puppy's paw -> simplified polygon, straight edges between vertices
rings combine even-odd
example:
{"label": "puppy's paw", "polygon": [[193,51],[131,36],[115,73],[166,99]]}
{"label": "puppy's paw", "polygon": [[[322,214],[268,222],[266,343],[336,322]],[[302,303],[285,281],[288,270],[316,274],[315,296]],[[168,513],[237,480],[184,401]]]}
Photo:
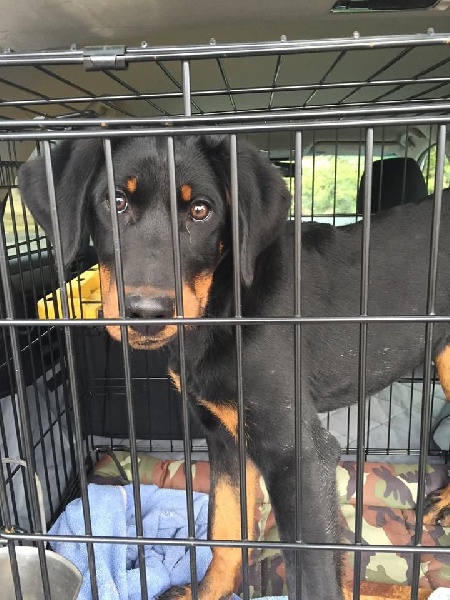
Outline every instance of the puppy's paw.
{"label": "puppy's paw", "polygon": [[173,586],[167,590],[161,595],[158,598],[158,600],[191,600],[192,596],[191,594],[191,590],[190,586]]}
{"label": "puppy's paw", "polygon": [[450,527],[450,484],[430,493],[425,499],[423,524],[434,525],[438,524],[445,527]]}
{"label": "puppy's paw", "polygon": [[[158,597],[158,600],[192,600],[192,595],[190,586],[174,586]],[[232,594],[221,595],[218,597],[214,597],[210,590],[206,590],[203,587],[203,592],[200,588],[198,598],[201,600],[231,600]]]}

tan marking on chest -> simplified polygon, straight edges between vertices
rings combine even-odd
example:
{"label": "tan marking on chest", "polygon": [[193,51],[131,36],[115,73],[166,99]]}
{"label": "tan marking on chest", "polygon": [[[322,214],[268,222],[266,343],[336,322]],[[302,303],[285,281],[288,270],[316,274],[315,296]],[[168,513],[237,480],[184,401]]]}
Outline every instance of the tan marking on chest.
{"label": "tan marking on chest", "polygon": [[216,404],[212,402],[206,400],[200,399],[198,402],[207,409],[214,415],[237,441],[238,419],[237,409],[227,405],[220,404]]}
{"label": "tan marking on chest", "polygon": [[174,386],[177,390],[177,391],[181,393],[181,382],[180,375],[172,370],[169,369],[168,373],[171,380]]}
{"label": "tan marking on chest", "polygon": [[196,277],[194,280],[194,291],[195,295],[199,302],[201,309],[204,310],[207,304],[209,296],[210,289],[212,284],[213,276],[211,273],[205,272]]}

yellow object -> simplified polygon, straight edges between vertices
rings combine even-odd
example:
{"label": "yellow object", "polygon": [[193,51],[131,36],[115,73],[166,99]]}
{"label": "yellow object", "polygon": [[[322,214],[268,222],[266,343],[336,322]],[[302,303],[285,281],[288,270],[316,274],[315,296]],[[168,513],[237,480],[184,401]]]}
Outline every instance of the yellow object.
{"label": "yellow object", "polygon": [[[101,296],[100,281],[98,265],[95,265],[67,283],[66,287],[68,299],[69,313],[70,318],[80,318],[93,319],[98,318],[98,314],[101,307]],[[62,318],[61,293],[60,288],[49,294],[44,298],[40,299],[37,304],[38,315],[40,319],[58,318]]]}

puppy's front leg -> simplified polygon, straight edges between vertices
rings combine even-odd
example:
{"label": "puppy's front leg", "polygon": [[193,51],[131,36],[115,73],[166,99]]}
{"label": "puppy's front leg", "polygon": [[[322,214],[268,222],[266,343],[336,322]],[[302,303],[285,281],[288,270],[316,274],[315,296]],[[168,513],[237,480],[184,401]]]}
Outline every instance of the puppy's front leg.
{"label": "puppy's front leg", "polygon": [[[218,443],[214,438],[208,441],[211,470],[211,489],[209,501],[209,539],[225,541],[236,540],[241,540],[239,465],[236,441],[230,437],[228,443],[224,443],[223,439]],[[240,573],[242,556],[241,548],[216,546],[212,548],[213,558],[203,580],[199,586],[199,600],[225,600],[231,597],[237,579]],[[248,458],[246,472],[247,522],[249,539],[254,539],[254,520],[256,492],[259,481],[259,473],[254,464]],[[191,586],[170,589],[161,596],[159,600],[170,600],[177,599],[192,600]]]}
{"label": "puppy's front leg", "polygon": [[[335,544],[340,542],[340,535],[337,494],[336,489],[336,467],[341,450],[335,439],[322,428],[311,408],[305,402],[304,411],[307,417],[302,424],[302,447],[294,452],[289,449],[285,452],[276,454],[274,447],[269,456],[260,451],[262,460],[261,471],[267,465],[267,472],[263,471],[272,505],[274,509],[281,540],[292,543],[296,541],[296,514],[297,510],[296,493],[296,461],[301,460],[301,477],[298,490],[301,495],[301,511],[298,516],[301,527],[300,538],[304,542],[316,544]],[[299,550],[283,549],[287,582],[290,600],[343,600],[341,589],[341,557],[339,551],[310,549],[306,550],[299,545]]]}

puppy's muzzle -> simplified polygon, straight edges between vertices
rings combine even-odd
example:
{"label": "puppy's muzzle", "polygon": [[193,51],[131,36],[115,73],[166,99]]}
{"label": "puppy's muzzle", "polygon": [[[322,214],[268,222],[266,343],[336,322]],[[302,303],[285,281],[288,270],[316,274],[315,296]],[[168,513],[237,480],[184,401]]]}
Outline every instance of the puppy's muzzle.
{"label": "puppy's muzzle", "polygon": [[[175,308],[174,298],[167,295],[144,296],[139,294],[128,294],[125,299],[126,317],[136,319],[160,319],[171,318],[174,316]],[[168,326],[165,324],[143,324],[141,325],[133,325],[132,328],[141,334],[148,337],[154,337]]]}

